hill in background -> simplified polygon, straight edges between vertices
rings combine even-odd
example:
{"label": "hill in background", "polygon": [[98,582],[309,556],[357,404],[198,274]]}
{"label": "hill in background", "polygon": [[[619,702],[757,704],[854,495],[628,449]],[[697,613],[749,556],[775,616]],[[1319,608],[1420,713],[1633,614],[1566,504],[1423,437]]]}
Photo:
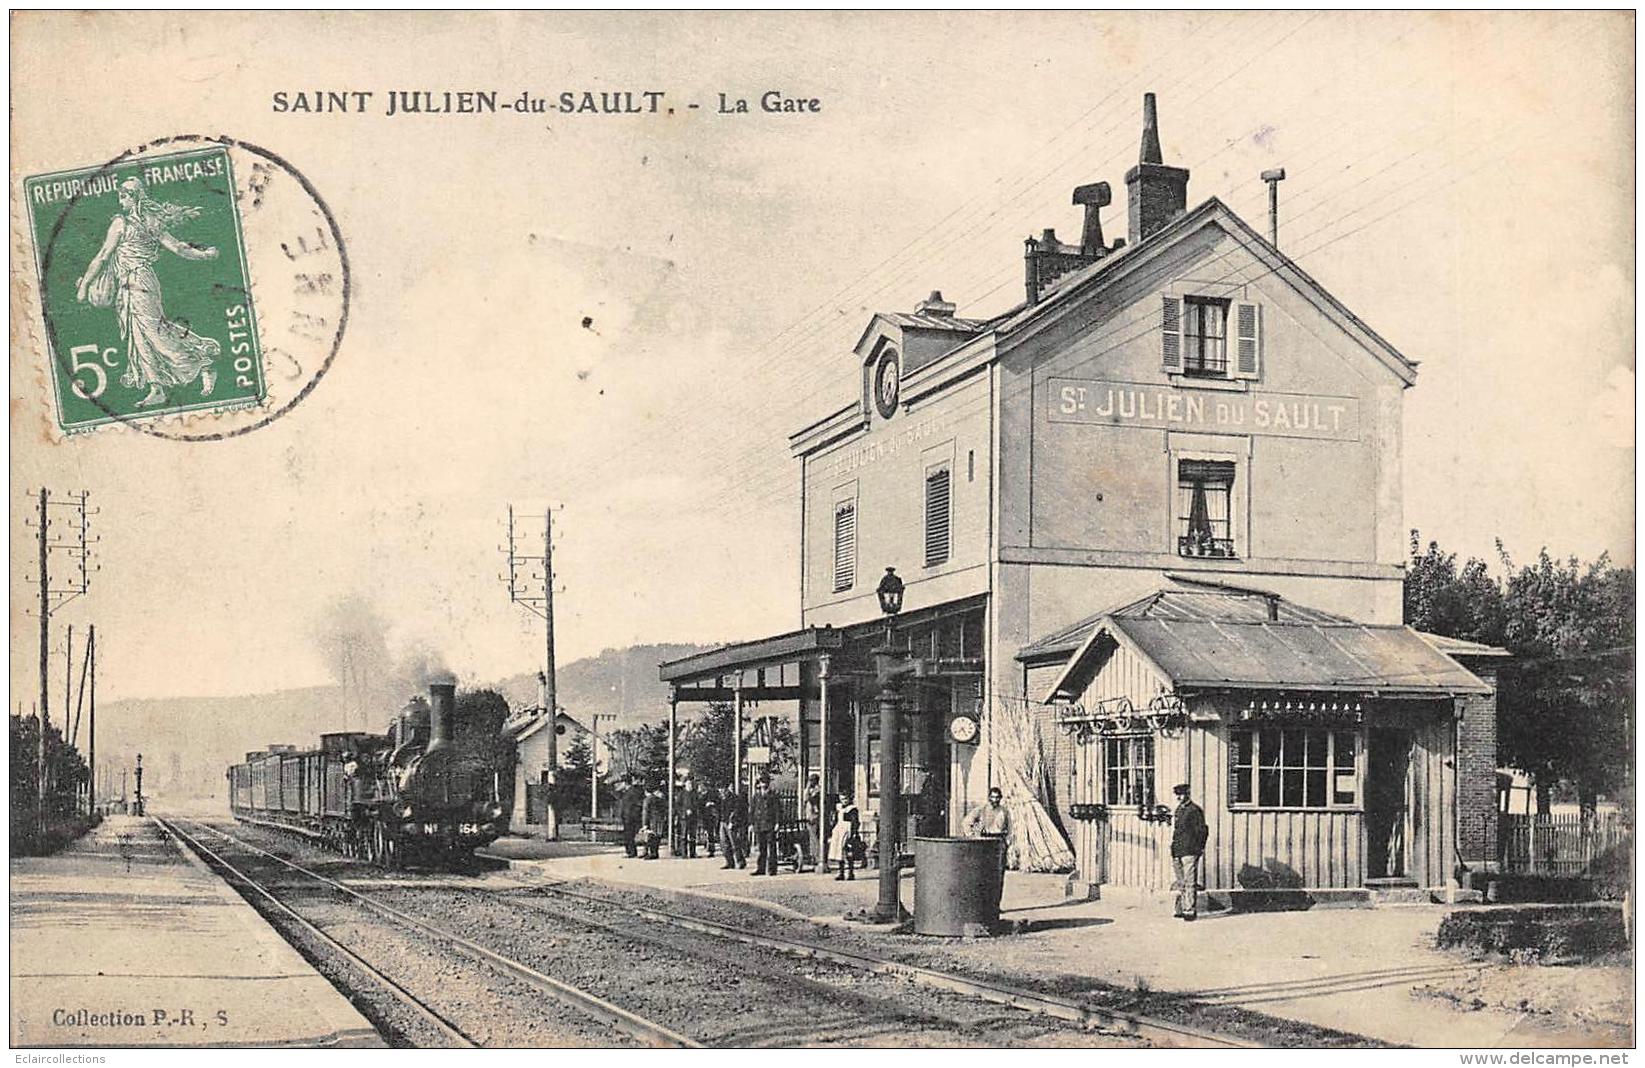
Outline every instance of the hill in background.
{"label": "hill in background", "polygon": [[[343,687],[321,686],[229,697],[186,697],[120,700],[100,703],[98,739],[99,796],[118,796],[122,770],[131,768],[139,751],[143,756],[146,792],[154,796],[220,796],[224,771],[248,752],[283,743],[303,748],[316,744],[321,733],[350,729],[383,732],[395,709],[387,708],[367,713],[363,723],[358,713],[351,715]],[[592,712],[617,717],[601,723],[602,731],[657,722],[667,717],[668,687],[658,679],[658,663],[697,653],[710,647],[683,643],[642,645],[610,650],[560,666],[557,675],[557,704],[586,726]],[[460,680],[461,689],[480,687],[499,690],[514,709],[537,704],[537,674],[528,672],[495,681]],[[85,751],[87,725],[82,723],[79,745]]]}

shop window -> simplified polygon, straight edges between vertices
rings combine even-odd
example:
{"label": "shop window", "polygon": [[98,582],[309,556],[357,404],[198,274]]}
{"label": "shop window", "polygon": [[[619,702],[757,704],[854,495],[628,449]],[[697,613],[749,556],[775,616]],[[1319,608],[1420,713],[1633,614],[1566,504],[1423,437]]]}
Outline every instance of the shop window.
{"label": "shop window", "polygon": [[930,567],[947,562],[950,556],[951,524],[951,472],[948,463],[927,468],[925,483],[925,566]]}
{"label": "shop window", "polygon": [[1104,782],[1103,803],[1121,807],[1144,806],[1152,807],[1155,803],[1154,739],[1151,734],[1108,738],[1104,740]]}
{"label": "shop window", "polygon": [[1239,729],[1230,732],[1230,760],[1229,803],[1262,808],[1309,808],[1352,807],[1358,804],[1357,735],[1355,731],[1312,728],[1277,728]]}
{"label": "shop window", "polygon": [[854,585],[856,568],[856,505],[854,499],[836,503],[834,518],[834,575],[833,588],[836,593],[850,589]]}
{"label": "shop window", "polygon": [[1232,522],[1232,502],[1235,479],[1234,462],[1184,459],[1178,461],[1177,515],[1178,519],[1178,554],[1187,557],[1232,558],[1236,556]]}

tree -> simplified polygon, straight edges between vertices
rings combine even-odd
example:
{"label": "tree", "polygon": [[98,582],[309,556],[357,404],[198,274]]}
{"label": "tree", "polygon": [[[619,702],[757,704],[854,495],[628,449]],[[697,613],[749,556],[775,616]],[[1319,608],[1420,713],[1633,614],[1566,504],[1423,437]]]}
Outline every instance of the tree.
{"label": "tree", "polygon": [[734,713],[733,706],[727,702],[710,702],[701,713],[684,725],[681,741],[682,762],[699,785],[721,785],[731,783],[733,768],[733,731]]}
{"label": "tree", "polygon": [[1539,810],[1546,812],[1554,785],[1569,784],[1587,808],[1602,794],[1627,793],[1631,787],[1634,698],[1635,590],[1633,569],[1614,567],[1606,554],[1586,567],[1573,557],[1559,563],[1543,549],[1534,564],[1518,568],[1498,542],[1499,579],[1492,576],[1486,562],[1471,557],[1459,570],[1455,555],[1443,553],[1433,541],[1423,552],[1414,530],[1405,593],[1405,621],[1419,630],[1502,646],[1512,655],[1498,679],[1498,760],[1531,774],[1536,780]]}
{"label": "tree", "polygon": [[[734,770],[733,743],[735,714],[733,705],[726,702],[710,702],[701,713],[682,728],[681,761],[699,784],[730,784]],[[771,724],[769,736],[772,761],[767,767],[769,774],[776,775],[794,766],[797,741],[793,724],[783,717],[770,717]],[[744,721],[745,742],[754,729],[753,721]]]}
{"label": "tree", "polygon": [[647,743],[646,726],[635,728],[623,728],[612,731],[605,736],[609,757],[608,775],[613,779],[629,777],[632,772],[640,766]]}
{"label": "tree", "polygon": [[[569,818],[573,814],[586,814],[589,806],[591,782],[595,774],[593,751],[587,735],[579,734],[563,752],[554,790],[555,803],[563,818]],[[611,797],[603,782],[600,785],[602,805]]]}

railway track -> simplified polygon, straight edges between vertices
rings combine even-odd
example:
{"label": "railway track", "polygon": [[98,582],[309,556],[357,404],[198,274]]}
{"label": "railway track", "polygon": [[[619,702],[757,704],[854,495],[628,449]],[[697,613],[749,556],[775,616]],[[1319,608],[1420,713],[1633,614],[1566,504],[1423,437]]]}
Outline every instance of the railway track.
{"label": "railway track", "polygon": [[[512,879],[374,879],[370,890],[343,882],[209,824],[189,821],[213,843],[170,820],[162,824],[260,901],[352,961],[377,987],[404,1004],[450,1045],[518,1044],[518,1038],[488,1042],[415,993],[298,914],[247,867],[278,865],[277,871],[327,891],[326,898],[346,905],[510,977],[638,1042],[658,1046],[842,1045],[1149,1045],[1255,1049],[1255,1043],[1181,1024],[878,956],[862,950],[755,931],[733,924],[559,884]],[[222,855],[243,850],[256,864]]]}
{"label": "railway track", "polygon": [[[904,974],[848,967],[824,957],[750,950],[750,943],[713,931],[636,921],[634,914],[596,897],[539,896],[539,884],[494,875],[469,878],[409,874],[384,879],[382,872],[341,882],[302,864],[308,850],[294,843],[269,841],[270,848],[296,856],[291,860],[217,828],[204,824],[199,836],[236,844],[264,867],[278,863],[280,873],[300,873],[301,887],[284,891],[342,899],[358,914],[363,906],[401,928],[437,927],[447,940],[508,957],[577,984],[598,1000],[602,994],[623,1005],[629,1017],[647,1018],[680,1043],[713,1046],[918,1045],[947,1046],[1137,1046],[1146,1042],[1135,1034],[1119,1035],[1007,1006],[993,1007],[963,991],[914,984]],[[313,860],[309,864],[359,871],[352,861]]]}
{"label": "railway track", "polygon": [[400,930],[413,930],[583,1014],[649,1046],[683,1048],[697,1047],[696,1042],[668,1028],[491,949],[446,928],[409,913],[293,861],[203,823],[157,818],[161,826],[236,884],[367,975],[381,989],[455,1045],[474,1047],[485,1044],[451,1020],[450,1013],[435,1009],[426,997],[415,993],[282,901],[272,888],[180,824],[189,823],[245,852],[275,863],[344,896],[348,901],[394,921]]}
{"label": "railway track", "polygon": [[558,883],[533,884],[533,892],[616,909],[645,920],[773,951],[790,957],[825,961],[871,973],[900,976],[917,983],[1072,1023],[1079,1027],[1139,1038],[1159,1046],[1250,1049],[1264,1048],[1261,1044],[1167,1020],[1091,1005],[1083,1002],[920,965],[887,959],[868,953],[751,931],[737,926],[577,890]]}

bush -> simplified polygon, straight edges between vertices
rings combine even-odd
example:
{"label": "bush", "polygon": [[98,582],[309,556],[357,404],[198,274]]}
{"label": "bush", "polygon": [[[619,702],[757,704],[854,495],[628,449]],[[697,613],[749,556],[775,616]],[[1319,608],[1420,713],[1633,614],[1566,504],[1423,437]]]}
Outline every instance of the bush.
{"label": "bush", "polygon": [[1435,939],[1440,948],[1462,948],[1480,953],[1503,956],[1518,963],[1563,963],[1588,961],[1629,948],[1622,908],[1611,903],[1580,905],[1530,905],[1481,908],[1449,913],[1442,922]]}

